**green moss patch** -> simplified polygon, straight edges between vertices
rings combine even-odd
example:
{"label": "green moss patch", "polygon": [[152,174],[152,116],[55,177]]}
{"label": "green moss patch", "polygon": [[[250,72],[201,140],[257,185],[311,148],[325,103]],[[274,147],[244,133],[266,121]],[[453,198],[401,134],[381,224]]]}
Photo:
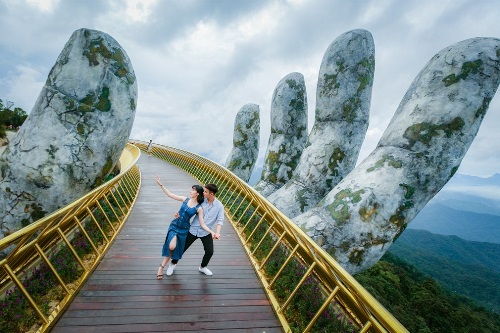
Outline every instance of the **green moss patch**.
{"label": "green moss patch", "polygon": [[479,60],[466,62],[462,65],[461,70],[461,72],[457,75],[453,74],[449,75],[442,80],[447,87],[453,84],[457,83],[461,80],[465,80],[469,74],[477,74],[481,68],[483,64],[482,59],[477,59]]}
{"label": "green moss patch", "polygon": [[455,131],[456,132],[460,130],[464,127],[465,123],[463,119],[459,117],[455,117],[452,121],[448,123],[438,124],[434,124],[426,122],[418,123],[411,126],[407,128],[403,136],[405,138],[409,141],[409,148],[413,147],[416,142],[421,142],[429,147],[431,140],[435,137],[439,137],[443,133],[449,139]]}

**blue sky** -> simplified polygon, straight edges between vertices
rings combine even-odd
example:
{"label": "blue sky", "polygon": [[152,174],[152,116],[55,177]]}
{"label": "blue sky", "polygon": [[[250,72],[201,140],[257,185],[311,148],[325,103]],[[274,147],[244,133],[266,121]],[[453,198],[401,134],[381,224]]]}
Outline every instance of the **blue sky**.
{"label": "blue sky", "polygon": [[[116,39],[129,55],[136,74],[139,90],[137,109],[132,135],[134,139],[148,140],[192,151],[223,164],[231,149],[235,114],[244,104],[253,103],[260,105],[261,131],[260,162],[264,156],[270,130],[270,109],[273,90],[283,77],[292,72],[300,72],[305,76],[309,111],[309,128],[313,126],[317,77],[324,52],[333,40],[346,31],[359,28],[371,31],[375,42],[375,75],[370,114],[370,125],[359,158],[360,162],[373,150],[412,81],[433,55],[449,45],[473,37],[500,37],[500,4],[498,0],[410,0],[406,1],[388,0],[365,1],[307,0],[246,1],[221,0],[0,0],[0,100],[9,101],[29,112],[33,106],[52,66],[72,33],[79,28],[96,29],[107,33]],[[459,173],[485,177],[500,172],[500,98],[497,92],[478,134],[462,163]]]}

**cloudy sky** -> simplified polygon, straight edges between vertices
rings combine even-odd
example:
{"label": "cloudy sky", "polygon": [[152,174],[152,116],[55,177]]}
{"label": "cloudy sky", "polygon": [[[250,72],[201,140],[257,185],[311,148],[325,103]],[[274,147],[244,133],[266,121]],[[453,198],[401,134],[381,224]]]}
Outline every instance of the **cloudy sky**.
{"label": "cloudy sky", "polygon": [[[270,131],[270,108],[273,91],[280,79],[292,72],[300,72],[305,76],[309,111],[309,128],[313,126],[317,78],[323,54],[333,40],[346,31],[361,28],[371,32],[375,41],[376,65],[369,127],[359,160],[364,159],[373,150],[412,81],[432,56],[447,46],[472,37],[500,37],[500,0],[375,0],[369,1],[319,0],[49,0],[0,0],[0,100],[12,102],[29,113],[57,57],[73,32],[83,27],[107,32],[125,49],[132,62],[138,82],[139,94],[136,115],[131,138],[146,140],[189,150],[223,164],[231,149],[235,114],[244,104],[253,103],[260,105],[261,129],[260,163],[263,158]],[[486,177],[500,172],[500,93],[496,95],[479,131],[458,172],[464,174]]]}

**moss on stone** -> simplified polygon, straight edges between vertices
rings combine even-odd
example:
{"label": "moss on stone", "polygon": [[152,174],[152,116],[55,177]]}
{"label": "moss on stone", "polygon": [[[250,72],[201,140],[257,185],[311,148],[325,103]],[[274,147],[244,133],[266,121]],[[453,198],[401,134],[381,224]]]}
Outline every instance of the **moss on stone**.
{"label": "moss on stone", "polygon": [[101,111],[106,112],[110,110],[111,108],[111,102],[109,99],[109,91],[110,93],[109,87],[104,86],[101,91],[101,93],[97,102],[95,106],[95,108]]}
{"label": "moss on stone", "polygon": [[366,250],[364,249],[353,249],[349,254],[349,262],[354,265],[359,266],[363,260],[363,257]]}
{"label": "moss on stone", "polygon": [[72,98],[64,97],[64,103],[66,106],[66,110],[71,111],[75,110],[75,100]]}
{"label": "moss on stone", "polygon": [[412,198],[415,192],[415,188],[409,185],[405,184],[399,184],[399,186],[403,188],[405,191],[405,193],[404,198],[408,200]]}
{"label": "moss on stone", "polygon": [[351,123],[356,119],[357,113],[356,111],[358,110],[361,104],[361,99],[357,97],[350,97],[350,98],[344,101],[342,105],[342,119],[349,123]]}
{"label": "moss on stone", "polygon": [[367,169],[367,172],[371,172],[375,170],[379,169],[386,165],[390,166],[394,168],[401,168],[403,164],[402,161],[395,159],[393,156],[386,154],[382,156],[382,158],[375,162],[375,164],[371,167]]}
{"label": "moss on stone", "polygon": [[379,203],[375,202],[373,204],[365,206],[360,208],[358,212],[362,221],[367,222],[369,222],[372,216],[376,214],[378,211],[378,204]]}
{"label": "moss on stone", "polygon": [[336,252],[336,248],[334,247],[328,247],[326,250],[327,253],[333,258],[335,258]]}
{"label": "moss on stone", "polygon": [[130,102],[130,107],[132,111],[133,109],[133,112],[136,108],[135,100],[133,99],[131,99]]}
{"label": "moss on stone", "polygon": [[366,74],[358,76],[358,81],[360,84],[357,90],[358,93],[364,90],[367,86],[371,84],[373,80],[373,76],[375,64],[375,59],[373,55],[372,55],[368,58],[364,58],[360,61],[359,65],[366,68]]}
{"label": "moss on stone", "polygon": [[[28,211],[30,211],[30,215],[31,219],[28,224],[29,224],[42,218],[47,214],[47,212],[43,210],[42,206],[39,204],[31,203],[29,206]],[[23,218],[22,222],[23,226],[27,226],[23,224],[25,220]]]}
{"label": "moss on stone", "polygon": [[274,169],[277,164],[279,160],[279,156],[280,156],[278,153],[271,150],[268,153],[268,154],[267,158],[265,162],[269,167],[270,172],[274,172],[277,170],[274,170]]}
{"label": "moss on stone", "polygon": [[300,207],[300,211],[303,212],[304,212],[305,208],[307,205],[307,193],[308,195],[307,189],[304,188],[296,192]]}
{"label": "moss on stone", "polygon": [[337,78],[338,74],[324,74],[323,78],[324,82],[324,84],[323,88],[321,92],[323,95],[330,96],[332,95],[332,91],[338,89],[341,85],[337,82]]}
{"label": "moss on stone", "polygon": [[405,212],[412,207],[413,207],[413,203],[412,199],[415,192],[415,188],[406,184],[399,184],[399,186],[403,188],[405,192],[405,200],[401,204],[396,210],[396,212],[388,219],[391,223],[395,224],[398,229],[397,238],[401,232],[406,228],[407,222],[405,216]]}
{"label": "moss on stone", "polygon": [[462,64],[461,71],[458,75],[453,74],[449,75],[442,80],[447,87],[453,84],[457,83],[461,80],[465,80],[469,74],[477,74],[481,68],[483,64],[482,60],[480,59],[473,61],[469,61]]}
{"label": "moss on stone", "polygon": [[[91,66],[95,66],[99,65],[99,56],[106,59],[110,59],[112,67],[116,76],[122,78],[126,78],[128,83],[131,84],[134,82],[133,76],[129,73],[125,57],[122,51],[118,48],[108,48],[102,37],[98,37],[98,38],[90,40],[87,48],[83,52],[84,56],[86,56]],[[85,38],[90,38],[87,34]]]}
{"label": "moss on stone", "polygon": [[254,112],[252,116],[248,122],[246,128],[251,129],[249,128],[253,128],[254,124],[259,120],[259,116],[257,112]]}
{"label": "moss on stone", "polygon": [[328,209],[333,219],[340,224],[344,224],[348,222],[351,216],[349,206],[349,202],[354,204],[362,200],[361,196],[365,191],[362,189],[352,193],[351,189],[344,189],[335,195],[335,198],[332,204],[328,205],[327,209]]}
{"label": "moss on stone", "polygon": [[112,169],[113,165],[113,161],[109,155],[106,160],[106,162],[102,169],[101,174],[103,177],[107,175]]}
{"label": "moss on stone", "polygon": [[304,109],[305,105],[304,104],[304,95],[305,93],[304,88],[302,85],[298,85],[296,81],[294,80],[290,80],[290,79],[285,82],[289,85],[289,87],[296,91],[296,98],[290,100],[289,105],[292,109],[297,110],[299,110]]}
{"label": "moss on stone", "polygon": [[248,139],[248,135],[243,130],[241,124],[238,124],[235,129],[241,136],[241,139],[239,140],[236,139],[236,134],[234,137],[234,145],[236,146],[240,146],[244,144]]}
{"label": "moss on stone", "polygon": [[452,121],[448,123],[438,124],[438,125],[426,122],[418,123],[411,126],[406,129],[403,137],[409,141],[408,148],[413,147],[416,142],[421,142],[429,147],[432,139],[441,135],[443,131],[446,137],[450,138],[453,133],[458,131],[462,129],[465,124],[464,120],[459,117],[455,117]]}
{"label": "moss on stone", "polygon": [[336,177],[340,175],[339,174],[338,168],[340,164],[341,163],[342,163],[345,157],[345,153],[338,147],[336,147],[333,152],[329,159],[328,164],[329,173]]}
{"label": "moss on stone", "polygon": [[91,107],[93,103],[94,97],[95,97],[94,94],[90,93],[88,93],[83,99],[79,100],[79,104],[83,104],[88,106]]}
{"label": "moss on stone", "polygon": [[82,135],[85,134],[84,128],[83,124],[79,123],[77,126],[77,130],[78,134]]}
{"label": "moss on stone", "polygon": [[230,170],[233,170],[240,166],[242,164],[242,160],[238,158],[236,159],[232,159],[227,168]]}
{"label": "moss on stone", "polygon": [[287,79],[285,82],[287,83],[289,87],[295,90],[298,88],[298,85],[296,81],[291,79]]}
{"label": "moss on stone", "polygon": [[475,117],[478,118],[483,118],[485,115],[491,101],[491,97],[485,97],[483,100],[481,107],[479,107],[475,114]]}
{"label": "moss on stone", "polygon": [[55,154],[59,148],[56,146],[50,144],[48,149],[46,149],[47,152],[52,159],[55,159]]}

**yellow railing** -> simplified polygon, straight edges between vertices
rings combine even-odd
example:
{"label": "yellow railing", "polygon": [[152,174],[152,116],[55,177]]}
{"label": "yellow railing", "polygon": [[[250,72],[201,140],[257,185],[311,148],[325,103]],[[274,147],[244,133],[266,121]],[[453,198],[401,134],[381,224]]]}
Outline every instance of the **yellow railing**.
{"label": "yellow railing", "polygon": [[0,240],[0,250],[5,258],[0,261],[0,292],[1,312],[0,332],[29,331],[47,332],[69,304],[83,284],[97,266],[123,225],[136,199],[141,182],[140,173],[136,163],[140,155],[140,149],[128,143],[120,158],[120,173],[105,183],[79,199],[55,212]]}
{"label": "yellow railing", "polygon": [[[166,146],[154,145],[152,151],[153,155],[181,168],[191,174],[203,184],[214,183],[219,186],[218,198],[224,204],[227,215],[235,227],[273,306],[285,332],[334,331],[331,325],[346,325],[358,332],[408,332],[402,324],[396,319],[368,292],[328,254],[309,238],[306,234],[256,191],[225,168],[209,160],[195,154]],[[140,149],[146,150],[147,142],[134,142]]]}

